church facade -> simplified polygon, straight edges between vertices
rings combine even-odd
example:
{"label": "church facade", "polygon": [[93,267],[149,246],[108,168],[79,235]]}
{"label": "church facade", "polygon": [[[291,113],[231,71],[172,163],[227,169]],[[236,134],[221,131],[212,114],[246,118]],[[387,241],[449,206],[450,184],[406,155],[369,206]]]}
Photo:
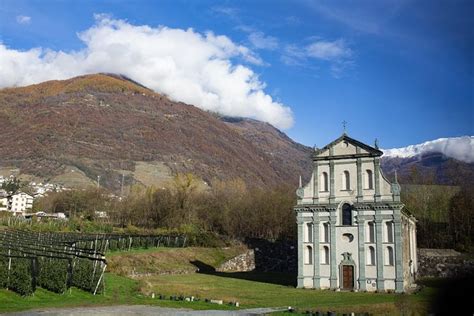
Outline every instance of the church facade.
{"label": "church facade", "polygon": [[416,219],[405,210],[400,200],[400,186],[396,179],[393,184],[385,177],[380,167],[380,159],[383,153],[378,148],[369,146],[349,137],[345,134],[321,149],[315,149],[313,156],[313,171],[309,183],[300,186],[297,191],[298,200],[294,209],[296,213],[298,229],[298,266],[297,287],[304,288],[362,291],[394,291],[400,293],[405,292],[414,282],[417,270],[416,241]]}

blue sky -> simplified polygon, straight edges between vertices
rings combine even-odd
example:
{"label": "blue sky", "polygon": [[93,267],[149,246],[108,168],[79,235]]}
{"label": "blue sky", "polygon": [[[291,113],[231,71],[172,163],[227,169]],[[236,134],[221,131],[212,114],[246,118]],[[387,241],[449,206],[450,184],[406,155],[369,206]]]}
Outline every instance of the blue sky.
{"label": "blue sky", "polygon": [[[222,76],[233,77],[229,85],[248,84],[259,94],[250,98],[215,84],[196,87],[208,93],[200,99],[194,95],[183,96],[183,101],[197,100],[207,109],[250,116],[269,121],[283,129],[292,139],[307,145],[320,147],[341,135],[343,120],[347,121],[348,134],[370,144],[378,137],[381,148],[400,147],[442,137],[474,135],[473,92],[473,28],[474,3],[470,1],[194,1],[16,1],[1,0],[0,5],[0,38],[6,63],[2,64],[0,52],[0,75],[17,80],[0,79],[0,86],[18,85],[39,81],[43,78],[31,73],[35,61],[50,70],[48,51],[54,52],[55,67],[67,68],[70,63],[61,63],[58,52],[62,51],[77,62],[74,69],[62,72],[52,70],[44,79],[62,78],[81,71],[82,56],[97,48],[101,29],[108,27],[113,30],[146,25],[155,30],[162,26],[175,30],[193,29],[190,39],[200,36],[204,51],[218,47],[217,56],[233,64]],[[153,71],[146,74],[137,70],[138,80],[148,82],[157,90],[171,84],[167,81],[153,81]],[[216,39],[205,36],[209,30],[216,36],[223,35],[231,42],[215,44]],[[20,54],[39,47],[44,50],[30,60]],[[245,73],[236,79],[234,69],[241,64]],[[182,97],[172,87],[164,92],[178,98]],[[88,57],[87,70],[110,69],[92,66]],[[85,37],[94,39],[87,42],[79,36],[92,29]],[[194,46],[180,50],[192,55]],[[132,33],[137,36],[144,30],[135,28]],[[241,103],[227,100],[234,95]],[[142,58],[137,51],[132,59]],[[180,83],[190,81],[188,74]],[[221,101],[209,100],[209,94]],[[19,67],[16,60],[26,60]],[[178,68],[181,73],[192,68]],[[200,77],[207,81],[214,78]],[[245,103],[247,108],[238,108]]]}

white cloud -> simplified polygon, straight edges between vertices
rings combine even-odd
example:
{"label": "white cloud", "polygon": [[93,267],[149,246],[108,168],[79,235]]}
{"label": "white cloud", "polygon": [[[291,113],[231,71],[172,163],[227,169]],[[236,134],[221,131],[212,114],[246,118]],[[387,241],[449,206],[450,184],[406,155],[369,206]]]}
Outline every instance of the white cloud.
{"label": "white cloud", "polygon": [[219,6],[214,6],[216,7],[212,7],[211,10],[212,11],[218,14],[226,16],[234,20],[238,20],[239,9],[233,7]]}
{"label": "white cloud", "polygon": [[340,77],[344,70],[353,64],[353,53],[346,43],[346,41],[342,39],[332,41],[328,41],[316,38],[310,43],[304,46],[299,46],[294,44],[288,45],[284,48],[284,52],[281,57],[281,59],[285,64],[293,66],[304,66],[310,62],[310,60],[314,60],[323,61],[329,63],[331,72],[334,77]]}
{"label": "white cloud", "polygon": [[196,32],[192,29],[183,30],[164,27],[136,26],[121,20],[115,20],[103,15],[97,15],[95,25],[78,35],[86,47],[78,51],[67,52],[38,48],[22,51],[11,49],[0,43],[0,87],[21,86],[53,79],[63,79],[87,73],[106,72],[123,74],[173,99],[195,105],[202,109],[213,111],[226,115],[248,117],[261,120],[283,129],[291,127],[293,123],[293,116],[290,108],[274,100],[264,91],[265,85],[249,67],[234,63],[235,59],[242,59],[252,63],[261,63],[260,59],[246,47],[234,43],[228,37],[216,35],[211,32],[203,34]]}
{"label": "white cloud", "polygon": [[277,49],[279,45],[278,40],[277,38],[271,36],[267,36],[262,32],[257,31],[259,32],[253,32],[249,34],[248,38],[250,42],[255,48],[260,49],[264,49],[273,50]]}
{"label": "white cloud", "polygon": [[341,39],[334,41],[329,41],[319,40],[312,43],[305,48],[307,56],[313,58],[331,61],[345,59],[351,57],[352,53],[351,49],[346,46],[345,42]]}
{"label": "white cloud", "polygon": [[24,25],[32,23],[31,22],[31,18],[30,16],[18,15],[16,18],[17,23],[22,24]]}
{"label": "white cloud", "polygon": [[408,147],[383,150],[384,156],[391,157],[403,157],[401,158],[413,157],[428,153],[441,153],[448,157],[454,158],[458,160],[470,163],[474,163],[474,136],[462,136],[464,137],[442,138],[420,144],[407,146]]}

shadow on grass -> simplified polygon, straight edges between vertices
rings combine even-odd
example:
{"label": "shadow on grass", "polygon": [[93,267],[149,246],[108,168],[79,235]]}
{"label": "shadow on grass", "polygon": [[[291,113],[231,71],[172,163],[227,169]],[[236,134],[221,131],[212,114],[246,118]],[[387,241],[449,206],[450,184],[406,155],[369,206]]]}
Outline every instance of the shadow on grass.
{"label": "shadow on grass", "polygon": [[222,272],[216,271],[214,267],[210,265],[198,260],[194,260],[189,262],[198,268],[198,273],[217,276],[222,277],[230,278],[253,281],[294,287],[296,286],[296,274],[291,273],[275,272],[261,272],[257,271],[241,272]]}

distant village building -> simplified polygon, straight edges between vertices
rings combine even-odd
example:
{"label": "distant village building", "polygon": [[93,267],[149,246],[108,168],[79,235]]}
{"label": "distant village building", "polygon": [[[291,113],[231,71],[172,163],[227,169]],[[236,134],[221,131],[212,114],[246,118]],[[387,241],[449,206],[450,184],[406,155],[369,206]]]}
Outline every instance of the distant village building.
{"label": "distant village building", "polygon": [[298,229],[298,268],[297,287],[304,288],[367,291],[386,291],[405,292],[414,282],[417,270],[416,241],[416,219],[403,209],[404,205],[400,200],[400,186],[395,179],[393,184],[384,176],[380,167],[380,158],[383,153],[378,148],[369,146],[349,137],[345,134],[321,149],[315,149],[313,156],[313,171],[310,182],[304,186],[300,185],[297,191],[298,200],[295,207]]}
{"label": "distant village building", "polygon": [[9,210],[8,209],[9,201],[8,197],[8,193],[4,190],[0,190],[0,212]]}
{"label": "distant village building", "polygon": [[32,209],[33,203],[33,196],[30,195],[23,192],[17,192],[9,197],[8,206],[8,210],[15,213],[22,213],[28,210]]}

